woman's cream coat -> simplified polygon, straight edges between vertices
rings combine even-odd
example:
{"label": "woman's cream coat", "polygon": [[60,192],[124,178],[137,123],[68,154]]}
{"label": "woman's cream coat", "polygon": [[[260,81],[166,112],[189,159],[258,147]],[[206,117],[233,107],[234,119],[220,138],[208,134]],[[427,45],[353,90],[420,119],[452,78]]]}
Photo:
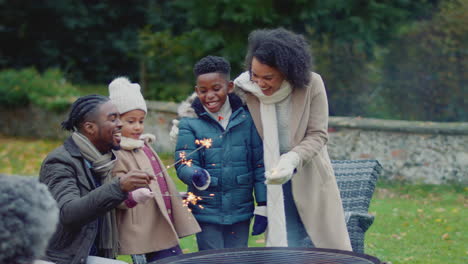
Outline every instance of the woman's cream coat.
{"label": "woman's cream coat", "polygon": [[[173,247],[179,244],[178,238],[184,237],[201,231],[195,218],[183,204],[175,185],[166,171],[161,175],[165,178],[169,190],[169,194],[161,194],[157,181],[152,181],[149,186],[155,195],[153,199],[144,204],[139,204],[132,208],[128,208],[123,204],[116,210],[117,221],[119,233],[119,243],[120,247],[119,254],[139,254],[153,252]],[[118,160],[112,173],[116,176],[124,174],[131,170],[153,171],[150,161],[144,152],[141,148],[135,148],[131,150],[124,149],[117,151]],[[166,209],[162,195],[171,195],[172,212],[174,219],[174,223],[172,224]],[[164,168],[163,163],[152,149],[162,170]]]}
{"label": "woman's cream coat", "polygon": [[[328,138],[328,105],[325,87],[320,75],[312,72],[310,84],[304,89],[293,89],[291,96],[291,104],[292,108],[290,117],[291,139],[292,150],[300,155],[301,162],[297,169],[297,173],[292,177],[292,187],[293,195],[299,214],[308,233],[316,247],[346,250],[352,250],[346,224],[340,195],[329,157],[326,145]],[[259,134],[263,137],[263,130],[260,109],[260,102],[256,96],[243,90],[237,86],[235,92],[245,99]]]}

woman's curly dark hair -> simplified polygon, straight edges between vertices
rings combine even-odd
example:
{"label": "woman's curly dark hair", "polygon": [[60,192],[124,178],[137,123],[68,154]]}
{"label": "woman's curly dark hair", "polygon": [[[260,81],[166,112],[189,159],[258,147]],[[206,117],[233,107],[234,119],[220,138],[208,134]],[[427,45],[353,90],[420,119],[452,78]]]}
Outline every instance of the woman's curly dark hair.
{"label": "woman's curly dark hair", "polygon": [[261,63],[277,69],[285,75],[286,80],[290,82],[293,87],[298,88],[303,88],[310,82],[310,73],[312,66],[312,57],[309,45],[303,36],[287,30],[283,28],[269,29],[255,30],[250,33],[248,39],[248,48],[245,63],[246,68],[251,71],[252,60],[254,57]]}

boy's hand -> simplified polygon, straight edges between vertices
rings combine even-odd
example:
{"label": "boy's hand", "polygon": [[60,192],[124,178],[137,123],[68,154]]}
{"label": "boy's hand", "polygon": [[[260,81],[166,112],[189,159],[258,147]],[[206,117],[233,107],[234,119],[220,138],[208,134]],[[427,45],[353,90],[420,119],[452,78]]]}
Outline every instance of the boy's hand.
{"label": "boy's hand", "polygon": [[169,134],[170,138],[170,141],[175,144],[176,143],[177,143],[178,136],[179,130],[178,125],[179,127],[179,120],[175,119],[172,120],[173,125]]}
{"label": "boy's hand", "polygon": [[296,168],[300,162],[300,157],[296,152],[290,151],[280,156],[280,159],[277,166],[270,170],[265,173],[266,180],[265,184],[283,184],[290,180]]}
{"label": "boy's hand", "polygon": [[150,182],[150,181],[155,179],[155,176],[147,172],[139,170],[132,170],[125,174],[120,177],[120,186],[122,191],[126,192],[130,192],[139,188],[147,187]]}
{"label": "boy's hand", "polygon": [[265,232],[266,228],[267,228],[268,222],[266,210],[266,206],[257,206],[254,211],[254,222],[252,230],[252,235],[259,235]]}
{"label": "boy's hand", "polygon": [[207,170],[203,169],[197,169],[192,176],[192,182],[197,189],[200,190],[204,190],[208,188],[211,181],[211,177]]}

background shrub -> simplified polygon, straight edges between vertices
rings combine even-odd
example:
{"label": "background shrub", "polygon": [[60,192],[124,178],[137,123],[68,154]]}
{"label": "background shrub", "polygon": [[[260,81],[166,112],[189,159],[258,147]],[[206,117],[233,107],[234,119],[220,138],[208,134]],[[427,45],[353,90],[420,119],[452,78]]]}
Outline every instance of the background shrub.
{"label": "background shrub", "polygon": [[375,104],[377,113],[386,112],[395,119],[416,120],[451,121],[468,121],[468,70],[468,26],[468,1],[462,0],[443,1],[438,11],[431,20],[421,21],[404,27],[399,37],[389,44],[386,50],[386,54],[381,58],[386,62],[382,64],[382,88],[379,93],[380,104]]}
{"label": "background shrub", "polygon": [[42,75],[35,68],[26,68],[18,71],[9,69],[0,71],[0,105],[8,107],[22,107],[31,104],[53,111],[59,111],[67,109],[70,104],[75,100],[79,94],[77,88],[66,81],[62,72],[57,69],[48,69]]}

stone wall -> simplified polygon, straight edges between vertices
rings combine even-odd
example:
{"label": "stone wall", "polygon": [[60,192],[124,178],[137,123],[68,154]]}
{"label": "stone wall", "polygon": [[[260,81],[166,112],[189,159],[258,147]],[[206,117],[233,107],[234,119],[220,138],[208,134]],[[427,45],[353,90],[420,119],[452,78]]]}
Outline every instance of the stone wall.
{"label": "stone wall", "polygon": [[405,180],[416,182],[434,183],[436,184],[449,182],[454,183],[468,184],[468,123],[449,123],[417,122],[360,118],[331,117],[329,124],[329,152],[332,159],[377,159],[383,166],[382,178],[393,180]]}
{"label": "stone wall", "polygon": [[[64,139],[69,135],[69,131],[63,131],[60,126],[61,122],[66,118],[67,113],[58,113],[43,110],[33,106],[24,108],[12,109],[0,108],[0,134],[4,135],[13,136],[35,138]],[[145,133],[151,133],[156,135],[158,140],[155,144],[156,151],[173,151],[174,146],[170,141],[168,136],[172,125],[171,120],[177,117],[177,111],[178,103],[148,101],[147,105],[149,113],[145,125]]]}
{"label": "stone wall", "polygon": [[[330,117],[329,126],[329,151],[331,159],[377,159],[383,166],[382,178],[393,180],[407,180],[412,182],[439,183],[455,183],[468,184],[468,123],[450,123],[418,122],[341,117]],[[35,108],[25,108],[14,110],[0,109],[0,134],[12,136],[48,138],[64,138],[69,134],[60,129],[60,123],[66,115],[65,113],[56,113],[48,112]],[[172,152],[175,146],[170,142],[168,134],[172,125],[170,121],[176,117],[177,103],[148,101],[149,114],[145,126],[145,132],[155,134],[158,140],[155,144],[156,151]]]}

